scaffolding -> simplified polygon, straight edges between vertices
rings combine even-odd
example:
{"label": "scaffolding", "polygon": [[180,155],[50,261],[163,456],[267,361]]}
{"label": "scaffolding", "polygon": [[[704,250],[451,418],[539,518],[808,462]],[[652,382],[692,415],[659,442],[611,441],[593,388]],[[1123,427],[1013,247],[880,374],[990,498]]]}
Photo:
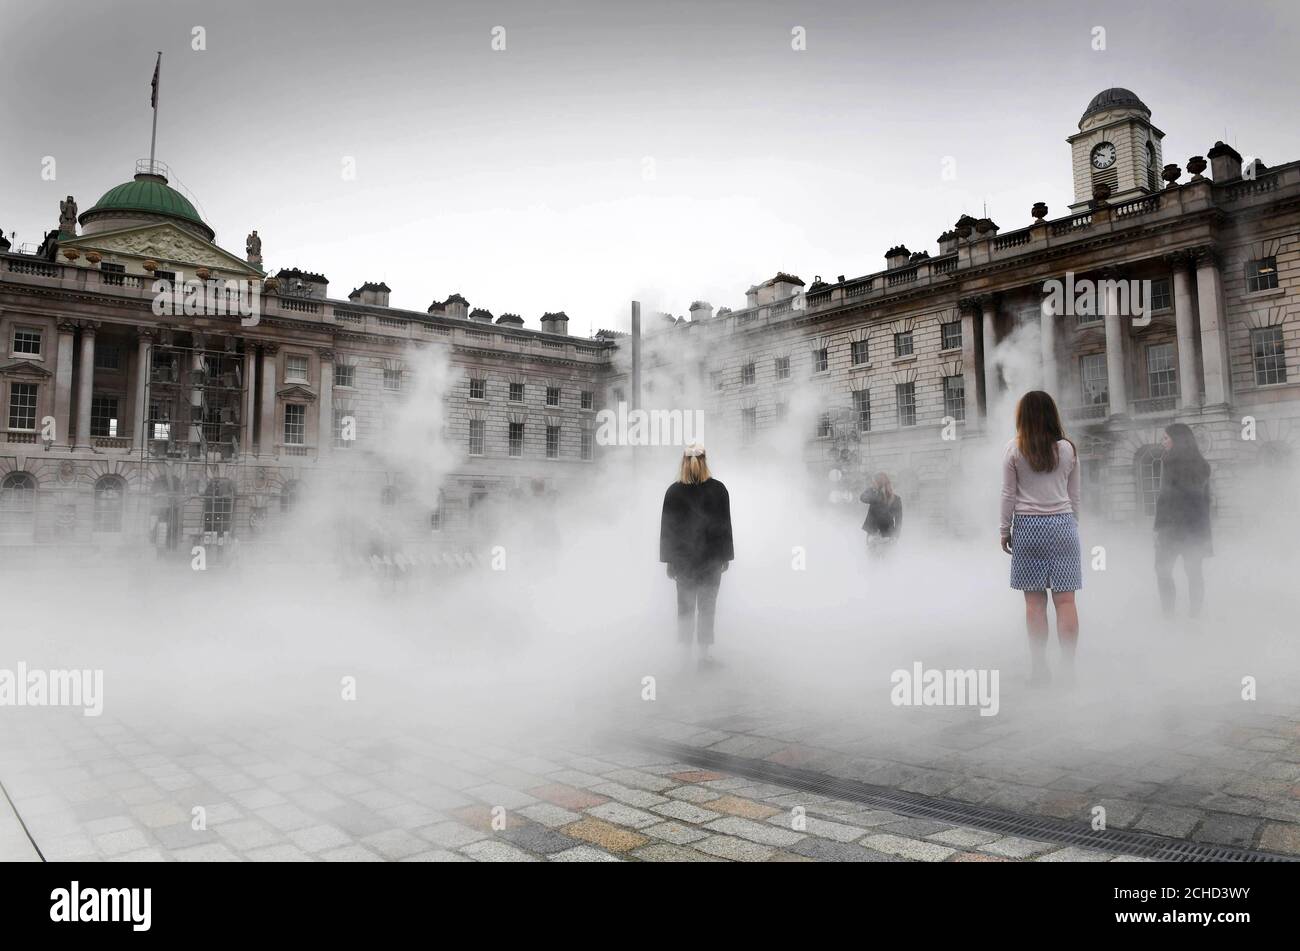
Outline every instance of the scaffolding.
{"label": "scaffolding", "polygon": [[157,549],[175,550],[183,538],[222,549],[236,537],[236,489],[248,447],[241,445],[245,422],[246,384],[237,338],[223,335],[221,348],[209,346],[209,338],[197,331],[188,334],[188,343],[180,343],[178,333],[165,327],[151,349],[145,385],[145,431],[141,446],[142,468],[152,463],[161,475],[153,481],[150,532]]}

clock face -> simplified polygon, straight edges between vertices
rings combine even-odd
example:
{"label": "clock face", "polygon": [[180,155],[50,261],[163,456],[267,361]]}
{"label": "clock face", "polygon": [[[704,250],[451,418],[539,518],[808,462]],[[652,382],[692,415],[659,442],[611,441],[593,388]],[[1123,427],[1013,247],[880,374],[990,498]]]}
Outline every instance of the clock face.
{"label": "clock face", "polygon": [[1093,148],[1091,155],[1091,163],[1096,170],[1106,169],[1115,163],[1117,156],[1116,148],[1112,143],[1102,142]]}

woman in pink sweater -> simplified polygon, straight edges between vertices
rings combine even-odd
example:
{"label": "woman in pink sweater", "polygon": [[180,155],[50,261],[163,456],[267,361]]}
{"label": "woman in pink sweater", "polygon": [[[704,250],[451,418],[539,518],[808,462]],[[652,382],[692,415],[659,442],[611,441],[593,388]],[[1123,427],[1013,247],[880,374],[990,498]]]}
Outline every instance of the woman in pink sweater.
{"label": "woman in pink sweater", "polygon": [[1048,636],[1047,592],[1050,588],[1057,619],[1057,632],[1065,663],[1064,680],[1073,683],[1073,663],[1079,625],[1074,593],[1083,586],[1078,524],[1080,475],[1075,445],[1065,437],[1057,407],[1051,396],[1043,391],[1030,391],[1021,398],[1016,411],[1016,438],[1009,442],[1004,455],[1000,534],[1001,548],[1012,555],[1010,586],[1024,593],[1032,663],[1031,684],[1041,685],[1051,681],[1045,653]]}

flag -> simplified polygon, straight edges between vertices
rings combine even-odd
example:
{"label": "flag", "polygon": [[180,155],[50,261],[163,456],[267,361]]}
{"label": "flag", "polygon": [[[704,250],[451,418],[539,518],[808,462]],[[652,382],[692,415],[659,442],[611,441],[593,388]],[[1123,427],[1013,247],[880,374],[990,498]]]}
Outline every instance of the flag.
{"label": "flag", "polygon": [[159,52],[151,83],[151,107],[156,109],[158,104],[158,89],[160,72],[161,52]]}

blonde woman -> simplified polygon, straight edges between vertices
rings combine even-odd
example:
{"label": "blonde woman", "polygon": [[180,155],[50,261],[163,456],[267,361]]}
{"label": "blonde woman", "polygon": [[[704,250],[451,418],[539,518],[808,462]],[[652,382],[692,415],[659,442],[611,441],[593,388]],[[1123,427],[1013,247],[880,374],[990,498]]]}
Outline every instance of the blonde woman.
{"label": "blonde woman", "polygon": [[1009,586],[1023,592],[1032,660],[1031,684],[1042,685],[1051,681],[1045,655],[1048,636],[1047,593],[1050,589],[1057,620],[1057,634],[1065,665],[1065,683],[1073,683],[1073,663],[1080,625],[1074,596],[1082,586],[1081,551],[1077,520],[1080,507],[1080,473],[1075,445],[1065,437],[1057,406],[1048,392],[1036,390],[1025,393],[1016,409],[1016,437],[1008,443],[1004,456],[1001,502],[1000,545],[1012,558]]}
{"label": "blonde woman", "polygon": [[711,476],[704,447],[695,442],[685,448],[680,466],[679,477],[665,492],[661,520],[660,561],[666,563],[668,577],[677,581],[678,641],[688,649],[695,641],[700,649],[699,666],[703,669],[716,665],[709,652],[714,640],[714,615],[721,576],[734,556],[728,491],[721,482]]}

